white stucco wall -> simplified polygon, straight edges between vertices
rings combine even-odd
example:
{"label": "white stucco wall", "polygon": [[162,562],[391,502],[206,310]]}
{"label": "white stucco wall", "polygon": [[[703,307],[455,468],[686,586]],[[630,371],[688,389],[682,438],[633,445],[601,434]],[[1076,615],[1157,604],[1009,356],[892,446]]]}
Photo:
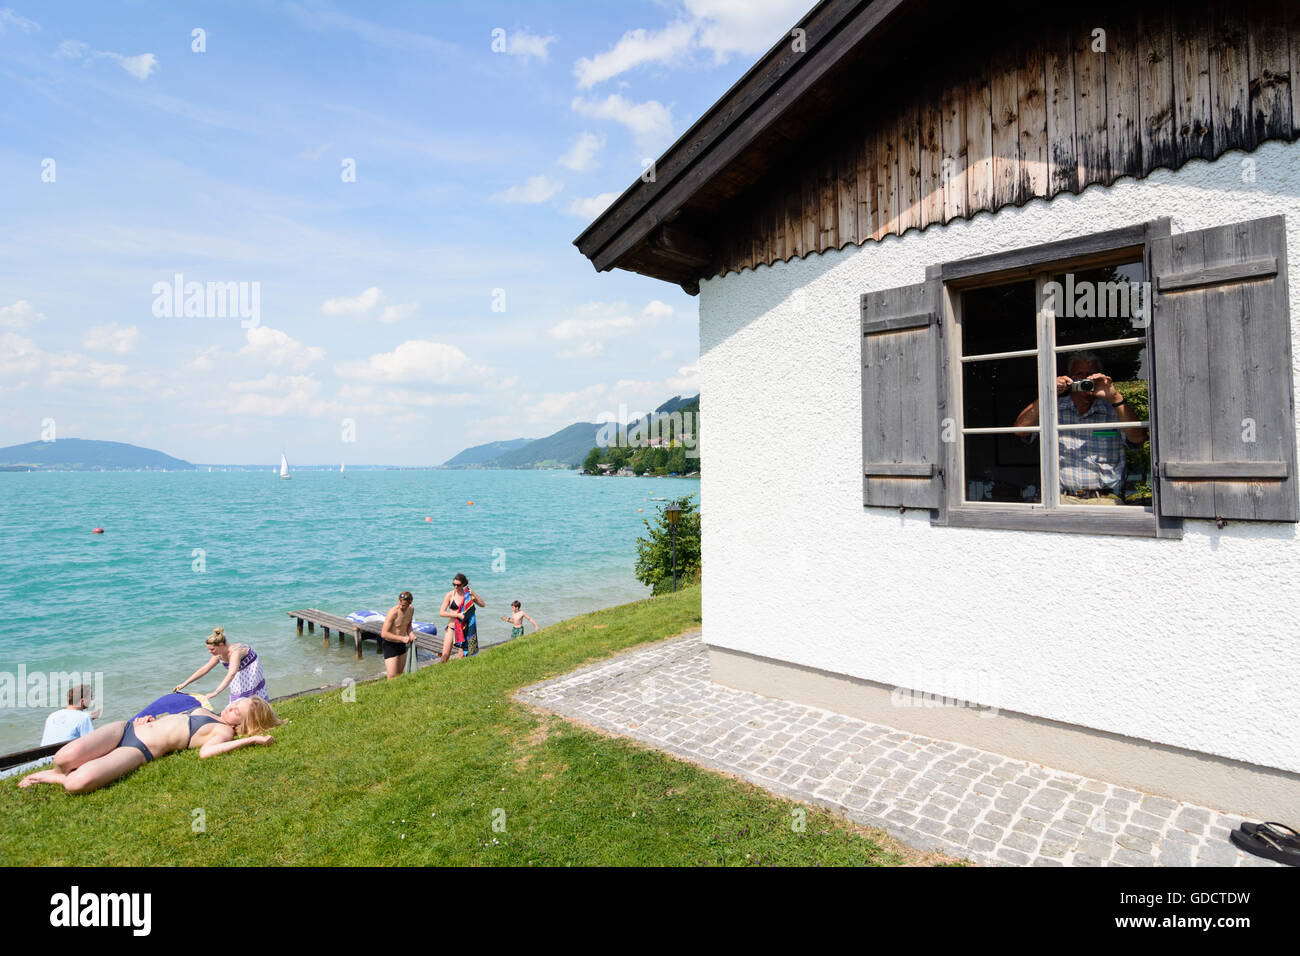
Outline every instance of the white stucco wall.
{"label": "white stucco wall", "polygon": [[[1186,522],[1181,541],[930,527],[928,513],[867,509],[862,506],[859,294],[921,281],[929,264],[1039,244],[1171,216],[1174,233],[1278,214],[1286,214],[1293,343],[1300,343],[1300,144],[1271,143],[1254,152],[1256,182],[1243,182],[1242,152],[1117,184],[864,245],[702,282],[699,312],[703,404],[704,636],[713,645],[937,694],[961,685],[977,689],[980,703],[1300,773],[1300,547],[1291,524]],[[1114,586],[1114,595],[1099,593],[1103,580]]]}

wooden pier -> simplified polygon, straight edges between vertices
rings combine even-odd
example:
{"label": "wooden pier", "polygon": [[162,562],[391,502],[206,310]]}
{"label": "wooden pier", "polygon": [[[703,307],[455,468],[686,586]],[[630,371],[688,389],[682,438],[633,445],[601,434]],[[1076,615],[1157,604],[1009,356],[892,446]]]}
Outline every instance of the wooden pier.
{"label": "wooden pier", "polygon": [[357,624],[345,618],[315,609],[311,608],[286,612],[290,617],[297,618],[297,634],[302,634],[306,623],[308,633],[314,633],[317,625],[322,626],[324,642],[328,646],[331,630],[336,632],[341,643],[349,635],[354,640],[356,659],[362,658],[363,642],[367,639],[375,640],[377,650],[382,650],[381,638],[382,630],[382,623]]}
{"label": "wooden pier", "polygon": [[[340,643],[350,635],[354,642],[356,659],[361,659],[363,655],[363,642],[368,639],[376,641],[376,651],[382,653],[382,623],[372,623],[358,624],[345,618],[315,609],[311,608],[286,612],[289,616],[296,619],[298,635],[303,634],[306,623],[307,633],[314,633],[317,625],[322,628],[324,644],[328,646],[331,630],[336,631]],[[410,644],[412,653],[410,662],[413,668],[416,664],[414,650],[431,651],[436,656],[442,652],[442,635],[434,636],[418,634],[416,640]]]}

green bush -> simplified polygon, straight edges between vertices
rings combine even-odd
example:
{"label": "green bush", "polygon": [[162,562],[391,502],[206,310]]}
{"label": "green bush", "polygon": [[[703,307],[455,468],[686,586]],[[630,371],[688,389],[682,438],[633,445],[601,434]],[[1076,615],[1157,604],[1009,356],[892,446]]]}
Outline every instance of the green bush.
{"label": "green bush", "polygon": [[[666,506],[658,513],[654,526],[647,520],[643,521],[649,536],[640,538],[637,543],[638,555],[635,572],[637,579],[652,589],[652,594],[657,595],[671,591],[673,586],[673,537]],[[701,517],[691,495],[673,499],[666,504],[674,504],[681,508],[676,533],[676,564],[678,584],[699,580],[701,565]]]}

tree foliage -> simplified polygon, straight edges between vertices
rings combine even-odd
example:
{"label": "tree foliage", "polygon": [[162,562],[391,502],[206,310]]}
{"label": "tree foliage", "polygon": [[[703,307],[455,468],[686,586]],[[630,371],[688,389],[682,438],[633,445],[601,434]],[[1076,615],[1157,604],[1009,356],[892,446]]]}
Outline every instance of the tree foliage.
{"label": "tree foliage", "polygon": [[648,535],[637,540],[638,555],[635,572],[638,580],[650,587],[655,595],[671,591],[673,586],[673,536],[667,513],[667,505],[675,503],[681,510],[676,531],[676,563],[678,583],[699,581],[701,566],[701,516],[694,502],[694,495],[669,500],[659,512],[653,526],[648,519],[643,521]]}

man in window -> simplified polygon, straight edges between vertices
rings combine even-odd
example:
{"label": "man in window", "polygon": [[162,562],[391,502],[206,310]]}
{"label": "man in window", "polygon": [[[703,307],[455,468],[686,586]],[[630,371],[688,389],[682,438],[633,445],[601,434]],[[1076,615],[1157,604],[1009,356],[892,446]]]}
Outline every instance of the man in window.
{"label": "man in window", "polygon": [[[1126,473],[1125,441],[1135,447],[1141,447],[1147,438],[1146,428],[1064,430],[1059,433],[1061,504],[1121,505]],[[1137,422],[1137,418],[1104,370],[1096,353],[1081,351],[1073,356],[1064,375],[1056,378],[1057,420],[1059,425]],[[1016,427],[1031,427],[1039,424],[1039,401],[1035,400],[1020,413],[1015,422]],[[1017,432],[1021,437],[1030,440],[1037,437],[1033,432]]]}

